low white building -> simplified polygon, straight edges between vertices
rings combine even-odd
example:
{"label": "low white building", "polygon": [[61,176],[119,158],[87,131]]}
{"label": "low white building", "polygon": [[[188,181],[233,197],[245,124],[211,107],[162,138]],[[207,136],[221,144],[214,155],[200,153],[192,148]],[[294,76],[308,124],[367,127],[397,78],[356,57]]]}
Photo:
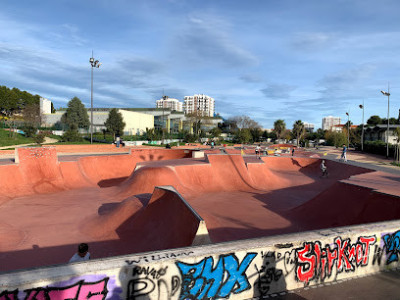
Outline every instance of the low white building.
{"label": "low white building", "polygon": [[364,140],[367,141],[375,141],[380,140],[385,142],[386,143],[388,138],[389,145],[390,144],[397,144],[397,137],[394,132],[396,128],[400,128],[400,125],[389,124],[389,134],[387,137],[387,124],[379,124],[374,127],[370,127],[365,129],[364,134]]}
{"label": "low white building", "polygon": [[[142,134],[146,132],[146,128],[154,128],[154,115],[148,114],[122,109],[117,109],[122,115],[123,119],[125,123],[124,134],[127,135],[138,135]],[[104,124],[108,117],[111,108],[97,108],[93,110],[93,132],[99,132],[106,128]],[[42,122],[44,126],[49,127],[54,126],[57,122],[61,122],[62,115],[65,113],[65,110],[59,110],[53,114],[49,113],[42,114]],[[91,117],[90,109],[88,110],[89,121]]]}

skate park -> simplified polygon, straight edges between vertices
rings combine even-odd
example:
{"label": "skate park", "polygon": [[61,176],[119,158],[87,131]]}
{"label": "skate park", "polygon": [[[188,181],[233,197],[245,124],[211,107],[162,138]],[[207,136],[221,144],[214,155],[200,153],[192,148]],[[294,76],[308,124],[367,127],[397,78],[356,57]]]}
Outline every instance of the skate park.
{"label": "skate park", "polygon": [[[91,282],[107,283],[107,293],[100,294],[109,299],[112,285],[119,298],[142,299],[186,298],[193,299],[228,297],[234,299],[243,299],[277,293],[323,282],[334,281],[396,267],[397,232],[400,209],[398,202],[400,175],[384,172],[327,159],[328,177],[322,179],[320,169],[321,155],[298,150],[295,156],[283,153],[279,156],[263,156],[257,160],[253,150],[195,148],[159,149],[130,148],[128,153],[98,153],[94,155],[76,155],[58,156],[57,151],[75,152],[54,147],[20,148],[16,150],[15,162],[3,163],[0,167],[1,228],[3,241],[1,245],[1,278],[3,294],[17,288],[21,298],[24,289],[41,287],[43,294],[57,289],[45,290],[44,286],[57,287],[58,292],[67,286],[82,287]],[[88,242],[94,261],[63,266],[81,241]],[[232,276],[232,282],[221,279],[210,286],[201,284],[200,280],[214,278],[207,267]],[[188,287],[184,282],[189,278],[191,283]],[[167,266],[171,274],[164,274]],[[237,272],[229,271],[231,265]],[[242,269],[241,277],[236,273]]]}

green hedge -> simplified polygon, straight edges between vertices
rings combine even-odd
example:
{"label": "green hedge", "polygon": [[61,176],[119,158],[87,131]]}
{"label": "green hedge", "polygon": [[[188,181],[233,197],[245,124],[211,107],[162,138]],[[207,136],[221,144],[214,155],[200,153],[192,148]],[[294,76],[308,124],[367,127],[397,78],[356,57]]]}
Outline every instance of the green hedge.
{"label": "green hedge", "polygon": [[[366,141],[364,144],[364,152],[386,156],[387,151],[386,144],[385,142],[381,141]],[[395,145],[389,144],[389,157],[394,157]]]}

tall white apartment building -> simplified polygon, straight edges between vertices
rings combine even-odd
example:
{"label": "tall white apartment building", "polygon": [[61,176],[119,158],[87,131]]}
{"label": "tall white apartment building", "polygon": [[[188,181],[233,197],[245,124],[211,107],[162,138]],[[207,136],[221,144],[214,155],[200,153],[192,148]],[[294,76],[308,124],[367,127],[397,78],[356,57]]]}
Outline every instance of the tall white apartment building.
{"label": "tall white apartment building", "polygon": [[173,111],[177,111],[182,112],[183,110],[183,103],[178,100],[173,98],[169,98],[168,96],[163,96],[160,100],[156,100],[156,108],[168,108],[172,110]]}
{"label": "tall white apartment building", "polygon": [[325,130],[332,130],[333,126],[338,125],[339,125],[341,120],[340,117],[339,117],[327,116],[329,117],[324,117],[322,120],[322,129]]}
{"label": "tall white apartment building", "polygon": [[212,117],[214,116],[215,108],[215,103],[214,98],[208,96],[203,94],[196,94],[192,96],[185,96],[184,99],[184,113],[187,114],[198,112],[203,116],[207,116]]}

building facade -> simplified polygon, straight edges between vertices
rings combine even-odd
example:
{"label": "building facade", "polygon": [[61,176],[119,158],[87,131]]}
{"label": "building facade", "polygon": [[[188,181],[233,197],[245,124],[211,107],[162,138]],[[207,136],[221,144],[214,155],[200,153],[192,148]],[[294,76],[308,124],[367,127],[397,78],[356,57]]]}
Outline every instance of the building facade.
{"label": "building facade", "polygon": [[325,130],[332,130],[332,129],[335,125],[339,125],[341,120],[340,117],[339,117],[327,116],[329,117],[324,117],[322,120],[322,129]]}
{"label": "building facade", "polygon": [[[154,115],[139,112],[131,111],[124,109],[118,109],[118,111],[122,116],[125,123],[124,132],[125,135],[138,135],[142,134],[146,132],[146,128],[154,128]],[[108,118],[111,108],[97,108],[93,110],[93,132],[100,132],[106,128],[104,124]],[[44,126],[49,127],[56,125],[56,123],[60,123],[62,116],[65,112],[65,110],[59,110],[54,114],[48,113],[42,114],[42,122]],[[90,120],[91,116],[89,108],[87,111]]]}
{"label": "building facade", "polygon": [[390,124],[389,127],[389,133],[387,136],[387,124],[380,124],[373,127],[369,127],[365,129],[364,138],[365,141],[375,141],[380,140],[385,142],[385,144],[388,140],[389,144],[397,144],[397,137],[395,133],[395,129],[400,128],[400,125],[396,124]]}
{"label": "building facade", "polygon": [[202,116],[214,117],[215,107],[215,103],[214,98],[208,96],[203,94],[196,94],[192,96],[185,96],[184,99],[184,113],[187,114],[197,113]]}
{"label": "building facade", "polygon": [[312,133],[314,131],[315,125],[311,123],[305,122],[303,123],[304,125],[305,130]]}
{"label": "building facade", "polygon": [[160,108],[169,109],[172,111],[176,111],[181,112],[183,111],[183,103],[178,100],[173,98],[169,98],[168,96],[163,96],[161,99],[157,100],[156,101],[156,108]]}
{"label": "building facade", "polygon": [[51,111],[51,106],[52,102],[46,98],[40,97],[40,113],[43,114],[51,114],[52,110]]}

